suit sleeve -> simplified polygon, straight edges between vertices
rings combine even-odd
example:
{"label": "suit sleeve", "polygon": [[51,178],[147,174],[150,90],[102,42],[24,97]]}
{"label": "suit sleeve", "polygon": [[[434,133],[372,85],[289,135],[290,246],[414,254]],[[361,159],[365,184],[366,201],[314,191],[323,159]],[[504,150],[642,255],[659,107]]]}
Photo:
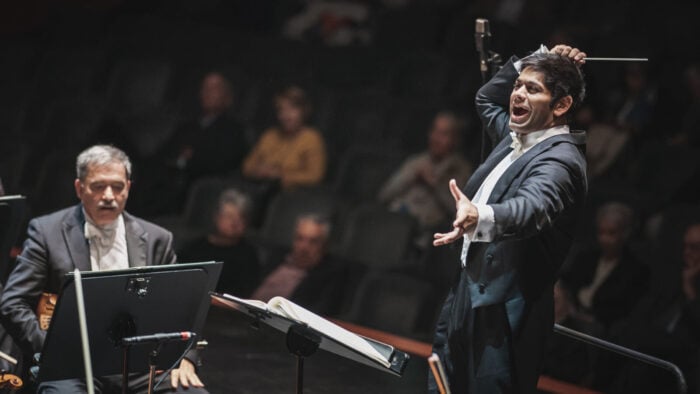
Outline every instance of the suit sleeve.
{"label": "suit sleeve", "polygon": [[513,197],[499,203],[489,204],[493,210],[495,223],[495,240],[504,239],[520,239],[532,236],[547,228],[551,228],[557,218],[577,204],[580,196],[585,195],[586,187],[584,163],[583,158],[576,160],[581,154],[573,144],[562,143],[556,146],[532,167]]}
{"label": "suit sleeve", "polygon": [[18,263],[8,279],[0,301],[0,316],[5,327],[25,353],[33,354],[41,351],[45,338],[45,332],[41,330],[35,312],[36,305],[47,283],[49,271],[46,242],[40,221],[32,220],[28,228],[28,238],[24,245],[23,251],[18,258]]}
{"label": "suit sleeve", "polygon": [[491,80],[481,87],[477,93],[475,101],[477,110],[485,129],[492,141],[492,147],[497,145],[499,141],[508,136],[509,136],[510,130],[508,126],[509,122],[509,107],[510,95],[513,85],[519,74],[513,64],[518,58],[512,57],[499,71]]}

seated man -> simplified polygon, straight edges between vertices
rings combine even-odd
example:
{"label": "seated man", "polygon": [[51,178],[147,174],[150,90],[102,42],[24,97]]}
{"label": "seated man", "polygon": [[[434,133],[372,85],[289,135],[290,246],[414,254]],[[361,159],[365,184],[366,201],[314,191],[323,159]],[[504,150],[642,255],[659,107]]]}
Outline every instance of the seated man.
{"label": "seated man", "polygon": [[[44,293],[58,293],[65,274],[77,268],[83,271],[100,271],[150,265],[174,264],[177,260],[172,247],[172,234],[164,229],[124,212],[131,185],[131,162],[124,152],[111,146],[97,145],[84,150],[77,158],[75,188],[80,204],[34,219],[29,223],[28,236],[17,264],[8,279],[0,301],[0,317],[4,326],[22,349],[26,358],[42,351],[47,325],[42,326],[34,310]],[[187,392],[206,392],[195,371],[196,354],[190,352],[171,373],[172,388],[188,388]],[[36,392],[84,393],[86,384],[83,379],[70,379],[58,381],[42,382]],[[102,393],[120,392],[121,375],[95,378],[95,387]],[[147,379],[133,379],[132,392],[146,392]],[[170,385],[162,385],[160,389],[171,391]]]}
{"label": "seated man", "polygon": [[291,251],[284,256],[282,262],[265,278],[260,286],[256,289],[251,298],[266,302],[273,297],[282,296],[318,314],[332,316],[340,310],[344,288],[343,284],[347,277],[344,267],[331,260],[327,253],[327,245],[330,233],[330,222],[316,215],[301,215],[297,220]]}
{"label": "seated man", "polygon": [[[196,180],[209,176],[225,176],[237,173],[240,169],[241,164],[250,147],[246,138],[244,126],[231,115],[234,95],[230,82],[220,72],[208,72],[202,80],[199,95],[199,111],[196,116],[183,122],[155,156],[153,165],[143,169],[146,175],[141,175],[148,180],[149,193],[140,193],[139,197],[146,199],[144,208],[151,212],[164,213],[181,212],[189,190]],[[165,200],[159,197],[164,189],[171,193],[171,198]]]}
{"label": "seated man", "polygon": [[224,263],[217,287],[217,291],[226,293],[241,297],[249,297],[260,281],[260,269],[256,247],[246,240],[245,235],[251,209],[251,201],[247,196],[234,189],[227,189],[219,197],[218,206],[213,218],[214,228],[211,233],[195,240],[178,252],[180,262],[216,260]]}
{"label": "seated man", "polygon": [[624,318],[647,291],[649,287],[649,268],[637,259],[629,248],[629,240],[633,229],[634,212],[629,206],[616,202],[610,202],[599,207],[596,214],[596,247],[583,250],[574,256],[573,261],[561,276],[570,288],[581,310],[589,314],[607,329],[616,321]]}
{"label": "seated man", "polygon": [[405,212],[416,218],[424,233],[423,245],[428,246],[432,238],[432,234],[437,227],[451,220],[455,212],[455,205],[451,193],[443,186],[452,178],[463,184],[472,174],[472,166],[458,150],[460,138],[463,129],[462,122],[454,113],[444,111],[437,114],[428,135],[428,150],[408,158],[383,186],[379,194],[379,200],[387,205],[391,210]]}

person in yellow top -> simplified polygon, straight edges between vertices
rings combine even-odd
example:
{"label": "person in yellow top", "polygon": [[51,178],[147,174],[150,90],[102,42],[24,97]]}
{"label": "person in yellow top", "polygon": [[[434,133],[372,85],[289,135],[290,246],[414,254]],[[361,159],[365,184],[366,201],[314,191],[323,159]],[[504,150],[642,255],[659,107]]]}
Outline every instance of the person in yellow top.
{"label": "person in yellow top", "polygon": [[304,91],[296,86],[291,86],[276,94],[274,100],[277,114],[278,126],[267,129],[260,138],[246,158],[243,165],[243,175],[249,178],[263,180],[279,180],[282,189],[289,189],[300,186],[310,186],[318,184],[323,180],[326,169],[326,156],[325,145],[320,132],[306,123],[311,111],[311,106]]}

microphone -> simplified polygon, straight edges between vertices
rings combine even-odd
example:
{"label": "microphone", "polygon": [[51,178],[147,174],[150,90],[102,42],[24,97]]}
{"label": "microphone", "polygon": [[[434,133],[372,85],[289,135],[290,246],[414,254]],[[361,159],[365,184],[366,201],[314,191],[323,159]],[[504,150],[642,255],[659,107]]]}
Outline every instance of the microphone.
{"label": "microphone", "polygon": [[160,333],[149,335],[126,337],[122,339],[122,345],[131,345],[145,343],[154,343],[176,341],[187,341],[196,336],[196,334],[192,332],[186,331],[181,332],[165,333]]}
{"label": "microphone", "polygon": [[491,36],[490,27],[488,19],[481,18],[477,18],[475,24],[475,44],[477,52],[479,52],[479,59],[480,69],[482,76],[482,80],[485,84],[488,78],[489,66],[490,61],[489,57]]}

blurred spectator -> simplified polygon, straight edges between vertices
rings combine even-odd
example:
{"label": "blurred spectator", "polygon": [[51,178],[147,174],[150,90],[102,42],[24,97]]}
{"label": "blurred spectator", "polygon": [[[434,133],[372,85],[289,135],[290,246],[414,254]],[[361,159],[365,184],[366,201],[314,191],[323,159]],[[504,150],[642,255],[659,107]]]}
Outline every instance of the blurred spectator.
{"label": "blurred spectator", "polygon": [[369,27],[370,9],[365,1],[331,0],[309,0],[303,10],[286,21],[283,28],[283,36],[293,39],[304,40],[314,43],[320,43],[330,46],[338,46],[354,44],[368,44],[371,40],[371,31]]}
{"label": "blurred spectator", "polygon": [[656,103],[657,92],[655,87],[650,83],[646,66],[642,63],[634,62],[626,65],[623,72],[623,88],[617,91],[613,91],[610,95],[608,106],[612,109],[611,118],[618,126],[628,130],[634,134],[639,135],[645,135],[646,130],[645,127],[649,124],[652,117]]}
{"label": "blurred spectator", "polygon": [[245,160],[243,166],[243,175],[251,179],[278,182],[283,189],[289,189],[299,186],[312,186],[322,182],[326,168],[326,153],[324,141],[318,130],[306,124],[311,112],[311,105],[304,90],[295,86],[283,90],[275,95],[274,101],[277,115],[278,126],[266,130]]}
{"label": "blurred spectator", "polygon": [[587,135],[586,141],[587,175],[590,182],[602,178],[613,179],[618,180],[622,175],[618,173],[613,174],[615,169],[625,171],[620,166],[625,164],[624,155],[626,151],[625,149],[630,139],[630,133],[623,128],[617,127],[612,123],[601,120],[591,104],[581,107],[576,114],[576,120],[577,126],[586,131]]}
{"label": "blurred spectator", "polygon": [[2,183],[2,179],[0,179],[0,196],[4,196],[5,194],[4,188]]}
{"label": "blurred spectator", "polygon": [[671,144],[683,144],[696,147],[700,147],[700,63],[687,66],[684,73],[685,83],[690,95],[688,108],[686,109],[682,118],[681,129],[671,140]]}
{"label": "blurred spectator", "polygon": [[[614,327],[612,338],[614,342],[674,363],[683,371],[688,384],[688,393],[696,393],[698,389],[698,378],[700,355],[700,299],[697,295],[700,291],[700,222],[696,222],[686,228],[683,241],[683,254],[684,266],[681,274],[679,291],[672,295],[651,294],[643,299],[625,322]],[[648,366],[642,362],[628,361],[617,379],[606,391],[612,393],[656,393],[673,391],[676,385],[671,374],[663,369]]]}
{"label": "blurred spectator", "polygon": [[233,92],[229,81],[219,72],[210,72],[202,79],[199,95],[200,108],[197,117],[182,124],[158,155],[160,162],[166,166],[165,172],[162,176],[151,175],[149,181],[157,182],[164,179],[168,180],[167,184],[176,189],[174,194],[177,212],[181,208],[190,185],[197,179],[203,176],[227,175],[239,169],[243,159],[249,150],[243,126],[231,116],[230,111],[233,101]]}
{"label": "blurred spectator", "polygon": [[422,228],[422,244],[427,247],[435,229],[451,219],[455,213],[454,199],[446,186],[450,179],[455,179],[459,185],[464,184],[472,173],[472,166],[458,150],[460,139],[464,129],[464,122],[454,113],[445,111],[437,114],[429,131],[427,150],[408,158],[383,186],[378,197],[381,202],[386,203],[391,210],[410,214],[417,219]]}
{"label": "blurred spectator", "polygon": [[217,209],[213,217],[213,231],[209,234],[194,241],[178,252],[179,261],[184,262],[209,261],[220,261],[224,263],[217,287],[217,292],[223,292],[241,297],[248,297],[260,282],[260,267],[256,248],[246,240],[245,235],[251,208],[251,203],[248,197],[234,189],[227,189],[220,195]]}
{"label": "blurred spectator", "polygon": [[332,260],[327,252],[328,241],[330,236],[331,226],[329,221],[317,215],[309,214],[298,217],[291,250],[284,256],[278,266],[266,277],[258,288],[253,294],[252,298],[266,302],[273,297],[282,296],[316,313],[324,315],[336,315],[341,307],[344,289],[343,283],[347,278],[343,265]]}
{"label": "blurred spectator", "polygon": [[[557,379],[583,386],[588,386],[592,384],[594,375],[595,353],[591,346],[577,340],[554,333],[548,340],[546,355],[542,373]],[[554,303],[555,323],[580,332],[597,337],[602,334],[603,328],[580,314],[576,307],[576,303],[569,289],[559,281],[554,285]]]}
{"label": "blurred spectator", "polygon": [[634,213],[629,206],[616,202],[609,202],[598,208],[596,215],[596,247],[581,250],[573,259],[561,275],[566,285],[570,287],[580,308],[586,313],[607,328],[617,320],[624,318],[649,288],[649,269],[635,258],[629,247],[629,242],[633,231]]}

